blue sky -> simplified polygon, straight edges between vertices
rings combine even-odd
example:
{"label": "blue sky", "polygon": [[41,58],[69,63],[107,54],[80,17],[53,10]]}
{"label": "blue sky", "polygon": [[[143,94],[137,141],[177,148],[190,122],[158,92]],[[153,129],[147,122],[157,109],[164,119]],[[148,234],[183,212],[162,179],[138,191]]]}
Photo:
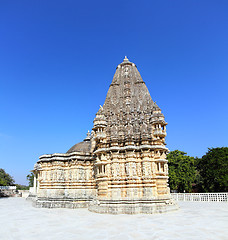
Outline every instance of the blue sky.
{"label": "blue sky", "polygon": [[3,168],[14,177],[17,183],[26,184],[26,176],[41,155],[47,153],[65,152],[74,144],[84,139],[87,130],[91,130],[96,112],[103,104],[116,67],[123,59],[126,54],[131,62],[135,63],[152,96],[162,110],[168,123],[167,132],[167,145],[170,150],[178,149],[186,152],[190,155],[200,157],[206,153],[208,147],[220,147],[228,145],[228,113],[227,109],[228,71],[228,1],[193,0],[131,1],[76,1],[64,0],[35,1],[13,0],[0,2],[0,168]]}

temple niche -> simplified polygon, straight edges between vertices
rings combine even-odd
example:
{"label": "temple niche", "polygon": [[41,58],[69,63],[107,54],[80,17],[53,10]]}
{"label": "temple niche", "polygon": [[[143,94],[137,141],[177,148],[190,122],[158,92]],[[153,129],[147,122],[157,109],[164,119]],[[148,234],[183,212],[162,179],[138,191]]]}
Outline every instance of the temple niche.
{"label": "temple niche", "polygon": [[157,104],[153,102],[148,90],[137,69],[135,64],[131,62],[126,58],[118,65],[104,103],[97,112],[92,130],[82,142],[76,144],[63,154],[57,153],[53,154],[41,155],[33,171],[35,176],[34,187],[35,201],[36,207],[45,207],[52,208],[57,207],[80,208],[87,208],[91,211],[99,213],[122,214],[129,214],[144,213],[148,214],[165,212],[178,209],[178,207],[171,197],[168,185],[168,167],[166,156],[168,149],[165,144],[166,130],[166,123],[160,109]]}

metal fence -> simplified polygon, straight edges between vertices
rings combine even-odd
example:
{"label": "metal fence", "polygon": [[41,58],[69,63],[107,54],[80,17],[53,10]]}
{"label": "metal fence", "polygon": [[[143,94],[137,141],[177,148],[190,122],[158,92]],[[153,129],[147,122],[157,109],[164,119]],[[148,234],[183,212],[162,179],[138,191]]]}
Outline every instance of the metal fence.
{"label": "metal fence", "polygon": [[222,192],[224,193],[171,193],[172,198],[177,201],[199,201],[216,202],[228,202],[228,195],[227,191],[226,193]]}

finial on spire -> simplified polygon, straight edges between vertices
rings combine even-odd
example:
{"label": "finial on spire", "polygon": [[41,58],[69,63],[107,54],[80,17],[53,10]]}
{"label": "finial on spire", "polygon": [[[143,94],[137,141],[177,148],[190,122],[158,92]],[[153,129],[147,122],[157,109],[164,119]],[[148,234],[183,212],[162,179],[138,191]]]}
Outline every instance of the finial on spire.
{"label": "finial on spire", "polygon": [[86,141],[90,140],[91,136],[90,131],[88,129],[87,136],[84,140],[85,141]]}
{"label": "finial on spire", "polygon": [[133,63],[131,63],[127,57],[126,55],[125,58],[124,58],[122,63],[119,65],[124,64],[132,64],[133,65]]}
{"label": "finial on spire", "polygon": [[123,61],[124,62],[129,62],[129,60],[126,55]]}

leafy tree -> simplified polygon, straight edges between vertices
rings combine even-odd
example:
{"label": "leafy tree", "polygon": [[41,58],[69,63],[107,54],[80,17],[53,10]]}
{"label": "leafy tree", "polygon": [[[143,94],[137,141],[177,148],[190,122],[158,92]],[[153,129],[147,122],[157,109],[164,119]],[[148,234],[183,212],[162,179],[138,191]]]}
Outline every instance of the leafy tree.
{"label": "leafy tree", "polygon": [[197,168],[200,174],[202,181],[201,179],[202,190],[206,192],[219,192],[228,191],[228,147],[223,147],[219,148],[209,148],[207,153],[200,159],[197,160]]}
{"label": "leafy tree", "polygon": [[22,185],[18,184],[14,184],[16,185],[16,189],[19,190],[29,190],[29,186]]}
{"label": "leafy tree", "polygon": [[192,186],[195,181],[196,177],[196,172],[194,164],[195,162],[194,158],[186,155],[186,153],[178,150],[174,150],[176,151],[171,151],[167,156],[168,163],[169,169],[169,185],[171,190],[176,190],[179,192],[192,192]]}
{"label": "leafy tree", "polygon": [[33,187],[34,177],[34,175],[35,174],[31,173],[27,175],[27,179],[29,182],[29,187]]}
{"label": "leafy tree", "polygon": [[203,187],[202,189],[203,184],[203,180],[201,175],[200,174],[199,170],[197,168],[197,164],[199,160],[200,159],[196,157],[195,159],[196,173],[195,183],[194,188],[193,186],[194,191],[199,192],[204,192]]}
{"label": "leafy tree", "polygon": [[8,174],[6,173],[4,169],[0,168],[0,186],[7,186],[14,185],[14,181],[15,182],[13,178]]}

